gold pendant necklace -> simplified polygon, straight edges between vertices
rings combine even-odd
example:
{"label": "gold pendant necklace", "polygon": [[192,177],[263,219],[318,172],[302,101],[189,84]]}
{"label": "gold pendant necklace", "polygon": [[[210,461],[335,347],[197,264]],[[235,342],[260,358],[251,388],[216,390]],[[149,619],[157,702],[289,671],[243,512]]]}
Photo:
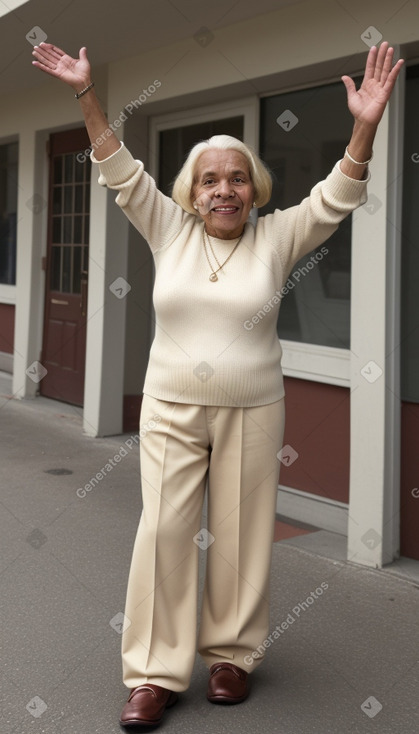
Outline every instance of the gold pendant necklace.
{"label": "gold pendant necklace", "polygon": [[[218,279],[217,272],[219,272],[232,256],[237,248],[243,236],[244,232],[243,231],[233,249],[224,262],[220,264],[214,251],[212,247],[211,242],[209,236],[206,232],[204,224],[203,233],[203,244],[205,253],[211,272],[209,279],[212,282],[216,282]],[[207,250],[206,237],[207,237],[209,247],[211,251],[213,257],[218,266],[218,267],[215,271],[211,264]]]}

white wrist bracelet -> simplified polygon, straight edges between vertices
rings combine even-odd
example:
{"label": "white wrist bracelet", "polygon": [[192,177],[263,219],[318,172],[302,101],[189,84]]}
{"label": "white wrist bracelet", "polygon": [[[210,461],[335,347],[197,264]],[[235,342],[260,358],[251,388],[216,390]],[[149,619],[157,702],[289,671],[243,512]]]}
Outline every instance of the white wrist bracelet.
{"label": "white wrist bracelet", "polygon": [[373,157],[373,152],[371,155],[370,159],[366,160],[368,161],[360,162],[355,160],[350,154],[348,150],[348,145],[345,150],[345,155],[349,158],[351,162],[357,165],[361,165],[363,166],[368,165],[371,161]]}

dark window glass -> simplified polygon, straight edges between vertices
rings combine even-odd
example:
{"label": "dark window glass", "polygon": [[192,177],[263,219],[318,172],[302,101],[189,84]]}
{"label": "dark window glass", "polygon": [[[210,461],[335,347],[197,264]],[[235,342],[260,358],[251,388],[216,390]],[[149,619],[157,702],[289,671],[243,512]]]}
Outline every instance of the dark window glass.
{"label": "dark window glass", "polygon": [[84,244],[88,245],[89,243],[89,227],[90,219],[89,215],[85,215],[84,218]]}
{"label": "dark window glass", "polygon": [[67,293],[71,292],[72,274],[72,252],[73,248],[69,247],[63,247],[62,272],[62,284],[61,291]]}
{"label": "dark window glass", "polygon": [[401,300],[401,396],[404,401],[419,403],[419,308],[418,304],[419,260],[419,146],[418,126],[419,106],[419,65],[407,69],[405,105],[404,158],[403,181],[402,230],[402,277]]}
{"label": "dark window glass", "polygon": [[64,212],[67,213],[72,213],[73,211],[73,188],[70,184],[70,186],[65,186],[64,189]]}
{"label": "dark window glass", "polygon": [[89,272],[88,271],[88,262],[89,248],[87,247],[83,247],[83,264],[82,268],[85,273]]}
{"label": "dark window glass", "polygon": [[[76,153],[54,156],[53,168],[55,177],[59,182],[64,176],[64,183],[53,184],[52,205],[53,209],[52,224],[52,243],[50,285],[51,289],[66,293],[81,293],[81,270],[87,270],[89,217],[83,213],[89,211],[90,201],[90,184],[85,182],[90,178],[91,164],[89,159],[82,163],[78,162]],[[58,243],[63,246],[57,248]]]}
{"label": "dark window glass", "polygon": [[73,183],[73,178],[74,154],[66,154],[64,157],[64,183]]}
{"label": "dark window glass", "polygon": [[60,186],[54,186],[53,191],[53,214],[60,214],[62,210],[62,187]]}
{"label": "dark window glass", "polygon": [[61,258],[62,248],[56,246],[52,248],[52,260],[51,267],[50,286],[51,290],[60,291],[61,271]]}
{"label": "dark window glass", "polygon": [[87,213],[90,209],[90,184],[85,184],[84,206],[84,209]]}
{"label": "dark window glass", "polygon": [[74,211],[77,213],[81,213],[83,210],[83,186],[81,185],[77,185],[76,187],[75,185],[74,207]]}
{"label": "dark window glass", "polygon": [[16,235],[17,213],[17,183],[18,149],[18,143],[0,145],[0,283],[14,285],[16,281]]}
{"label": "dark window glass", "polygon": [[237,117],[211,121],[160,131],[159,154],[159,168],[158,183],[160,190],[170,196],[175,177],[182,166],[191,148],[198,142],[219,134],[228,134],[243,141],[243,125],[244,121],[242,116]]}
{"label": "dark window glass", "polygon": [[[260,154],[273,173],[273,192],[271,202],[259,212],[260,216],[279,208],[283,209],[298,204],[307,196],[314,185],[325,178],[343,154],[351,135],[353,120],[347,109],[345,88],[340,82],[310,89],[276,95],[261,100]],[[325,245],[327,254],[319,247],[297,263],[290,274],[287,283],[289,290],[282,300],[278,324],[278,334],[283,339],[348,349],[350,344],[351,217],[347,217]]]}
{"label": "dark window glass", "polygon": [[62,156],[55,156],[54,159],[54,167],[53,180],[54,184],[61,184],[62,182],[62,166],[63,160]]}
{"label": "dark window glass", "polygon": [[74,216],[74,231],[73,240],[74,244],[82,244],[82,233],[83,217],[81,216]]}
{"label": "dark window glass", "polygon": [[60,217],[54,217],[53,220],[53,227],[52,242],[55,244],[61,244],[61,230],[62,218]]}
{"label": "dark window glass", "polygon": [[73,276],[72,293],[81,293],[81,283],[80,285],[81,277],[81,265],[82,251],[82,247],[73,247]]}
{"label": "dark window glass", "polygon": [[74,160],[75,170],[75,181],[78,182],[82,182],[84,179],[84,171],[88,169],[88,167],[84,163],[77,160],[77,156],[75,156],[75,162]]}
{"label": "dark window glass", "polygon": [[66,244],[71,244],[72,242],[72,215],[63,217],[63,223],[64,227],[63,234],[63,242]]}

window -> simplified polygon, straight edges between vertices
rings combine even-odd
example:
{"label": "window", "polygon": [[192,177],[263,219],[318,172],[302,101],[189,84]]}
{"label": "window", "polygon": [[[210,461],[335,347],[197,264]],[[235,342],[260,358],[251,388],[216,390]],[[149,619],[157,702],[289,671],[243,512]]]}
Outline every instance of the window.
{"label": "window", "polygon": [[16,281],[16,241],[17,187],[17,173],[18,143],[0,145],[0,284],[14,285]]}
{"label": "window", "polygon": [[170,196],[174,179],[182,166],[190,150],[196,143],[216,135],[223,134],[230,135],[242,140],[243,136],[244,119],[242,115],[232,118],[226,118],[218,120],[212,120],[161,130],[159,134],[159,166],[158,185],[163,192]]}
{"label": "window", "polygon": [[407,68],[406,75],[404,150],[402,226],[402,274],[401,297],[401,396],[404,401],[419,403],[419,318],[418,295],[419,269],[419,210],[418,206],[419,196],[419,140],[417,120],[419,113],[419,65]]}
{"label": "window", "polygon": [[91,162],[89,158],[82,162],[78,161],[77,152],[71,153],[54,153],[51,176],[52,198],[51,248],[50,289],[59,292],[80,294],[82,286],[82,272],[87,272],[88,265],[90,191],[90,182]]}
{"label": "window", "polygon": [[[353,120],[347,109],[345,88],[341,82],[319,87],[271,96],[261,100],[260,155],[271,169],[274,178],[273,193],[270,203],[259,212],[261,216],[278,208],[283,209],[299,203],[316,183],[326,177],[338,159],[342,157],[352,132]],[[350,345],[351,230],[351,217],[347,217],[325,245],[327,254],[320,247],[295,265],[289,280],[289,290],[281,305],[278,327],[278,334],[281,339],[318,345],[348,349]]]}

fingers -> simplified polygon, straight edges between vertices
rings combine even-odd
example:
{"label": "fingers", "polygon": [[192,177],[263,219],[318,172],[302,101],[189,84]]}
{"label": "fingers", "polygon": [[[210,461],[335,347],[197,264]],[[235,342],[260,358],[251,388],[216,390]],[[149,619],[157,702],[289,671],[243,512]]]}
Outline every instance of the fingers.
{"label": "fingers", "polygon": [[380,76],[378,81],[389,94],[393,88],[404,62],[403,58],[399,60],[393,66],[394,50],[392,47],[388,47],[385,56],[383,53],[383,62]]}
{"label": "fingers", "polygon": [[65,53],[60,49],[52,44],[45,42],[41,42],[39,46],[35,46],[36,48],[40,48],[48,52],[49,51],[54,51],[58,52],[62,55]]}
{"label": "fingers", "polygon": [[340,78],[345,85],[348,97],[349,98],[355,91],[356,93],[356,86],[354,82],[351,77],[345,75]]}
{"label": "fingers", "polygon": [[390,69],[391,67],[392,57],[393,53],[393,49],[389,49],[389,45],[387,41],[383,41],[379,48],[377,52],[375,68],[374,73],[374,79],[379,82],[381,81],[384,66],[388,55],[390,56]]}
{"label": "fingers", "polygon": [[379,48],[373,46],[370,50],[367,59],[363,83],[373,80],[383,87],[389,88],[393,87],[404,61],[400,59],[393,67],[394,53],[394,48],[389,46],[388,41],[383,41]]}
{"label": "fingers", "polygon": [[380,47],[377,56],[374,77],[378,82],[385,86],[389,80],[394,83],[404,62],[402,58],[393,65],[394,55],[394,48],[389,46],[388,42],[383,42]]}
{"label": "fingers", "polygon": [[[388,47],[383,62],[380,80],[384,83],[387,79],[388,76],[391,71],[393,63],[394,50],[392,47]],[[380,49],[381,52],[381,46]]]}
{"label": "fingers", "polygon": [[400,59],[395,65],[390,72],[384,85],[385,90],[391,93],[401,69],[404,63],[404,59]]}
{"label": "fingers", "polygon": [[38,46],[33,47],[45,57],[51,60],[54,59],[57,61],[63,56],[66,55],[64,51],[53,45],[43,42]]}
{"label": "fingers", "polygon": [[44,71],[53,71],[56,67],[56,63],[53,63],[46,58],[42,55],[37,53],[35,48],[32,53],[36,60],[31,62],[33,65],[39,68]]}
{"label": "fingers", "polygon": [[36,61],[32,61],[33,65],[37,66],[43,70],[50,70],[52,71],[56,69],[57,64],[53,61],[51,61],[47,58],[40,55],[38,56],[34,50],[32,55],[35,56]]}
{"label": "fingers", "polygon": [[42,44],[39,46],[35,46],[33,50],[32,55],[41,63],[45,66],[49,68],[55,68],[62,55],[65,55],[61,50],[56,48],[50,44]]}
{"label": "fingers", "polygon": [[378,53],[378,50],[376,46],[372,46],[368,54],[365,70],[364,77],[364,82],[374,78],[376,66],[376,62]]}
{"label": "fingers", "polygon": [[[383,51],[381,46],[380,49],[379,60],[376,79],[384,86],[389,78],[390,77],[395,79],[397,76],[404,61],[400,59],[401,63],[397,62],[393,67],[394,49],[388,46],[386,41]],[[397,72],[394,72],[395,68]]]}
{"label": "fingers", "polygon": [[374,79],[378,82],[385,82],[392,66],[393,61],[394,49],[389,46],[388,42],[384,41],[379,48],[372,46],[369,52],[365,68],[364,81],[369,81],[370,79]]}

